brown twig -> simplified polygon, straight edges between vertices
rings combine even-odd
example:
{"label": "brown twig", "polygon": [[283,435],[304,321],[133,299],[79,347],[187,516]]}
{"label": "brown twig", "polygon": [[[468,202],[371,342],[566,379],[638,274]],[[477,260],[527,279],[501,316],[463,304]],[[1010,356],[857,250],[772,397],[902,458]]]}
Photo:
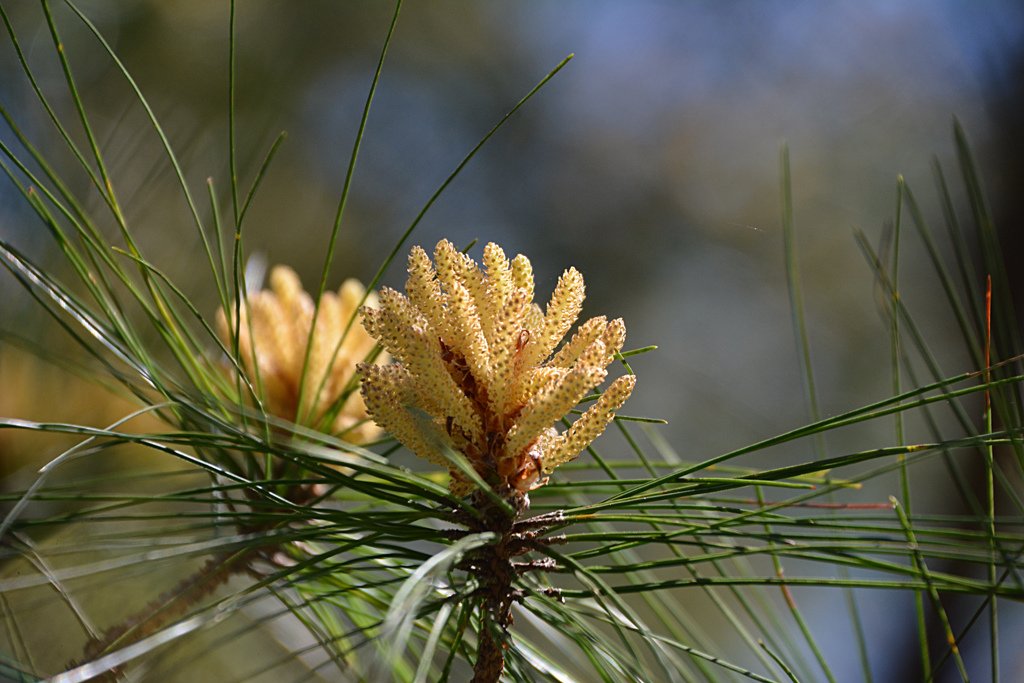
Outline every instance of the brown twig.
{"label": "brown twig", "polygon": [[[187,613],[190,608],[209,595],[235,575],[251,572],[253,562],[261,553],[261,549],[248,549],[237,553],[222,553],[207,560],[201,568],[155,599],[144,608],[104,632],[101,636],[89,639],[85,647],[81,660],[70,662],[68,667],[72,668],[96,659],[128,642],[136,642],[154,634],[164,627]],[[119,669],[113,669],[92,680],[101,681],[115,681],[124,673]]]}

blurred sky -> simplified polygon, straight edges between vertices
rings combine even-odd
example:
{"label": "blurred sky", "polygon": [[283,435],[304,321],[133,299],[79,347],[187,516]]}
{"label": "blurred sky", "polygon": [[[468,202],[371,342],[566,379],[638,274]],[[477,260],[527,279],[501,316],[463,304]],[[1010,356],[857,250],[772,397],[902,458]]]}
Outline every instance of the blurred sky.
{"label": "blurred sky", "polygon": [[[894,213],[896,176],[902,172],[937,226],[940,217],[929,164],[934,153],[955,179],[951,117],[963,121],[994,192],[1013,193],[1020,188],[1001,186],[997,159],[1005,132],[994,124],[993,102],[1020,92],[1024,3],[1008,1],[718,2],[482,2],[407,2],[381,81],[333,271],[335,283],[351,274],[367,280],[426,199],[491,125],[570,51],[577,56],[477,157],[428,215],[411,242],[431,246],[439,239],[494,241],[532,258],[540,292],[550,291],[563,267],[577,265],[591,292],[584,314],[625,317],[630,347],[658,344],[659,352],[635,359],[640,382],[626,412],[667,418],[666,434],[683,458],[702,459],[797,425],[808,420],[786,291],[779,203],[779,147],[786,140],[791,150],[796,223],[814,358],[824,413],[834,413],[888,395],[887,331],[877,312],[871,274],[853,240],[860,228],[875,242]],[[239,150],[243,188],[280,130],[289,134],[245,225],[250,252],[295,266],[311,286],[319,270],[361,106],[391,11],[388,3],[252,0],[239,4],[238,61]],[[131,69],[170,133],[198,197],[208,176],[216,180],[226,212],[226,2],[93,1],[81,3]],[[139,108],[93,40],[66,10],[58,18],[78,79],[141,244],[212,313],[215,301],[203,275],[186,208]],[[954,329],[918,245],[908,238],[903,271],[905,300],[918,315],[949,375],[967,370],[966,357],[945,341]],[[73,186],[87,192],[18,71],[8,39],[0,43],[0,99],[30,136],[63,165]],[[35,4],[0,0],[12,17],[44,90],[71,121],[46,28]],[[0,235],[41,255],[48,247],[20,199],[0,184]],[[7,329],[38,317],[6,276],[0,313]],[[838,447],[890,438],[871,430],[834,441]],[[880,648],[904,621],[876,621]],[[404,280],[400,261],[385,280],[395,287]],[[893,651],[908,645],[899,637],[888,640]]]}

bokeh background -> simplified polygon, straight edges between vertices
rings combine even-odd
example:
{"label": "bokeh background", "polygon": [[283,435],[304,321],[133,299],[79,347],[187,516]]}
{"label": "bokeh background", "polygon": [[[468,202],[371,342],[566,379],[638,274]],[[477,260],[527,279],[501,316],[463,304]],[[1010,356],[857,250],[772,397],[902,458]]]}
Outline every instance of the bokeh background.
{"label": "bokeh background", "polygon": [[[406,3],[381,81],[332,270],[332,284],[352,275],[367,281],[429,196],[486,131],[568,52],[577,56],[474,160],[432,209],[411,240],[429,247],[439,239],[493,241],[532,258],[540,292],[550,291],[563,268],[575,264],[589,283],[585,314],[625,317],[631,347],[658,344],[658,352],[635,359],[640,385],[626,412],[668,419],[662,432],[684,459],[702,459],[799,425],[809,417],[787,295],[781,226],[779,151],[785,141],[790,149],[799,255],[822,413],[831,414],[889,395],[888,332],[879,312],[871,271],[853,240],[857,229],[876,242],[895,211],[897,175],[902,173],[937,227],[942,219],[930,167],[935,157],[957,179],[951,122],[956,115],[970,136],[1009,255],[1020,253],[1021,122],[1024,105],[1024,5],[1016,1],[712,2],[574,2],[482,3],[446,0]],[[238,143],[241,185],[247,188],[266,150],[281,131],[289,133],[245,221],[249,253],[296,268],[311,287],[319,273],[358,119],[391,12],[390,3],[247,0],[238,13]],[[205,0],[80,2],[132,72],[171,136],[197,197],[213,177],[227,215],[227,3]],[[144,116],[119,74],[71,13],[57,7],[67,51],[142,248],[210,314],[217,307],[185,204]],[[101,423],[123,414],[125,407],[80,397],[64,375],[38,366],[7,337],[0,355],[0,414]],[[903,294],[950,376],[970,368],[954,339],[955,328],[918,242],[907,237],[901,271]],[[880,680],[916,679],[910,599],[863,594]],[[67,170],[71,161],[20,73],[8,39],[0,39],[0,99],[35,142]],[[71,116],[45,24],[34,3],[0,0],[18,29],[44,89],[64,115]],[[60,355],[60,338],[10,276],[0,277],[0,323]],[[16,191],[1,183],[0,235],[60,270],[52,246]],[[2,434],[0,472],[12,487],[60,444]],[[847,633],[829,631],[835,594],[808,591],[805,604],[831,661],[855,671]],[[891,440],[891,426],[877,425],[829,441],[837,450]],[[945,489],[925,484],[917,500],[938,510]],[[861,495],[883,503],[892,488],[883,482]],[[1024,659],[1010,652],[1006,670],[1024,678]],[[405,280],[399,260],[384,280],[395,287]],[[72,185],[89,197],[84,178],[71,174]]]}

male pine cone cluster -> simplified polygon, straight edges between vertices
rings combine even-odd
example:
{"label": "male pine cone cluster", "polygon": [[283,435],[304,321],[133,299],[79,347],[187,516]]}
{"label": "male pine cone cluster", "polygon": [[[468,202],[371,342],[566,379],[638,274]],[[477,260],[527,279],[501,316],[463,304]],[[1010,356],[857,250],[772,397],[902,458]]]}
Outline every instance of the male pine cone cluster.
{"label": "male pine cone cluster", "polygon": [[[374,348],[375,342],[357,323],[345,331],[366,291],[357,280],[347,279],[337,293],[327,291],[321,297],[314,328],[314,302],[291,267],[277,266],[270,273],[270,289],[249,294],[243,303],[241,321],[234,315],[229,320],[223,309],[217,311],[216,326],[222,341],[229,350],[237,328],[239,358],[254,391],[267,412],[280,418],[337,434],[351,443],[363,443],[378,438],[381,429],[370,420],[360,395],[343,396],[360,361]],[[366,298],[369,305],[375,305],[376,297],[372,293]],[[377,362],[387,362],[386,354]]]}
{"label": "male pine cone cluster", "polygon": [[571,426],[562,432],[554,426],[608,377],[607,367],[625,343],[624,321],[597,317],[584,322],[568,342],[555,350],[578,318],[584,297],[584,281],[573,267],[563,273],[545,309],[534,303],[534,280],[530,261],[522,254],[509,261],[500,247],[492,243],[484,248],[483,269],[445,239],[436,246],[433,264],[424,250],[414,246],[409,258],[406,295],[386,288],[380,292],[378,308],[363,309],[363,326],[398,362],[386,365],[361,365],[363,398],[374,420],[416,454],[450,470],[452,493],[466,496],[475,486],[454,464],[447,448],[460,452],[491,489],[506,497],[524,493],[544,482],[545,475],[576,456],[602,432],[634,388],[635,376],[619,376]]}

